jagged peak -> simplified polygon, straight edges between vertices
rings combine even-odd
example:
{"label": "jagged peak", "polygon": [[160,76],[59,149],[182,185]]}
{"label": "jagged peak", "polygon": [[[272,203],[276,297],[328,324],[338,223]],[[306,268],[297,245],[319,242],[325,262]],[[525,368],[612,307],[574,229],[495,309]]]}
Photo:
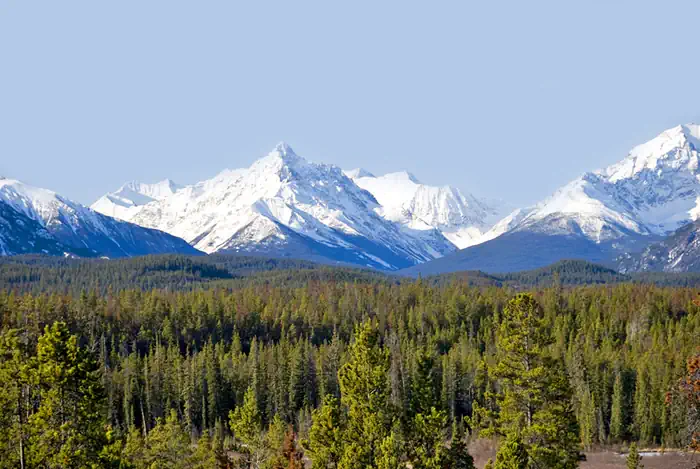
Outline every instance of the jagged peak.
{"label": "jagged peak", "polygon": [[700,148],[700,125],[690,123],[669,128],[650,140],[633,148],[624,159],[601,170],[595,171],[596,175],[602,176],[612,182],[630,178],[644,170],[655,170],[663,166],[671,166],[677,169],[684,166],[693,171],[697,170],[698,166],[697,152]]}
{"label": "jagged peak", "polygon": [[697,144],[700,139],[700,124],[690,123],[681,126],[684,134],[687,140],[689,140],[692,145],[696,147],[698,146]]}
{"label": "jagged peak", "polygon": [[280,142],[265,156],[255,161],[249,169],[258,172],[278,172],[282,170],[304,171],[304,169],[311,165],[306,159],[296,154],[289,144],[284,142]]}
{"label": "jagged peak", "polygon": [[415,184],[421,184],[417,177],[408,171],[401,171],[385,174],[382,178],[389,180],[394,180],[398,181],[402,180],[411,182]]}
{"label": "jagged peak", "polygon": [[137,180],[130,181],[122,185],[114,194],[118,194],[128,192],[132,192],[153,197],[159,197],[173,193],[183,187],[181,186],[170,179],[167,178],[154,183],[143,183]]}
{"label": "jagged peak", "polygon": [[376,176],[375,175],[368,171],[362,168],[357,168],[353,169],[344,171],[345,175],[351,179],[355,179],[359,178],[368,177],[374,178]]}
{"label": "jagged peak", "polygon": [[282,158],[299,158],[292,148],[287,142],[281,141],[274,148],[270,154],[275,154]]}

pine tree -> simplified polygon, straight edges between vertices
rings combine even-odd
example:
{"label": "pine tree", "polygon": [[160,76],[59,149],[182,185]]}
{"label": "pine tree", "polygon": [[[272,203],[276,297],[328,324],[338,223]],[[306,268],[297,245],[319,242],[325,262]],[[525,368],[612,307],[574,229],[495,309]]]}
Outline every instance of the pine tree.
{"label": "pine tree", "polygon": [[653,432],[654,424],[651,409],[650,395],[651,393],[648,373],[644,364],[640,364],[637,372],[635,393],[634,398],[634,428],[639,440],[643,443],[650,443],[653,439]]}
{"label": "pine tree", "polygon": [[197,442],[196,449],[190,457],[188,463],[190,468],[195,469],[215,469],[219,467],[220,457],[215,446],[215,442],[210,437],[208,431],[204,431],[202,435]]}
{"label": "pine tree", "polygon": [[632,443],[630,447],[629,452],[626,459],[626,463],[627,469],[643,469],[644,466],[641,463],[642,457],[639,453],[636,443]]}
{"label": "pine tree", "polygon": [[309,439],[304,444],[315,467],[326,468],[334,468],[338,466],[343,453],[342,428],[342,423],[340,417],[340,410],[337,399],[331,395],[327,395],[324,400],[323,404],[312,412],[312,425],[309,432]]}
{"label": "pine tree", "polygon": [[127,462],[137,469],[188,469],[196,466],[197,459],[194,459],[189,436],[184,428],[180,423],[176,412],[172,410],[165,420],[161,418],[156,419],[156,423],[145,440],[136,429],[129,433],[123,453]]}
{"label": "pine tree", "polygon": [[36,361],[32,362],[30,372],[38,387],[38,407],[28,420],[30,431],[29,445],[31,449],[27,455],[28,466],[55,467],[80,467],[98,459],[101,450],[106,441],[104,413],[105,396],[100,377],[98,364],[86,350],[78,346],[77,336],[71,335],[65,323],[54,323],[51,327],[46,326],[44,333],[38,340]]}
{"label": "pine tree", "polygon": [[411,391],[411,398],[408,415],[410,423],[406,432],[406,448],[411,466],[416,469],[436,469],[445,467],[457,467],[459,463],[468,463],[470,457],[464,448],[457,448],[457,443],[453,441],[454,448],[450,448],[447,443],[448,418],[446,412],[436,408],[439,404],[436,382],[434,355],[426,348],[421,348],[416,353],[416,361],[415,370]]}
{"label": "pine tree", "polygon": [[461,426],[454,422],[453,425],[451,442],[448,452],[448,459],[449,467],[453,469],[474,469],[475,467],[473,457],[469,454],[467,445],[465,441],[465,437],[464,432]]}
{"label": "pine tree", "polygon": [[344,441],[344,451],[338,467],[345,469],[353,469],[359,467],[370,469],[377,468],[380,457],[385,463],[393,458],[392,452],[399,443],[392,431],[394,419],[392,410],[388,408],[390,393],[388,382],[389,359],[388,350],[381,345],[379,331],[368,321],[356,327],[354,343],[350,346],[349,359],[341,368],[339,376],[342,403],[347,409],[347,423],[343,433]]}
{"label": "pine tree", "polygon": [[532,466],[542,468],[560,468],[564,469],[577,467],[580,455],[577,423],[571,402],[572,393],[561,362],[551,357],[546,348],[553,342],[545,323],[542,310],[530,294],[519,294],[509,302],[504,310],[497,338],[497,365],[490,371],[494,378],[499,381],[502,390],[497,398],[500,409],[496,423],[499,433],[520,438]]}
{"label": "pine tree", "polygon": [[530,466],[528,453],[522,441],[514,434],[510,434],[507,439],[500,444],[493,467],[495,469],[528,469]]}
{"label": "pine tree", "polygon": [[624,390],[621,370],[617,369],[615,375],[615,379],[613,389],[612,405],[611,409],[610,426],[610,437],[613,442],[621,441],[625,433],[625,417]]}
{"label": "pine tree", "polygon": [[245,457],[246,464],[254,468],[259,468],[265,458],[265,443],[262,430],[262,424],[256,396],[255,388],[251,385],[246,392],[244,399],[243,404],[229,413],[229,418],[230,426],[235,438],[240,444],[239,450]]}
{"label": "pine tree", "polygon": [[21,345],[17,331],[8,331],[0,334],[0,468],[7,469],[26,466],[26,424],[27,404],[29,392],[29,380],[27,374],[27,353]]}

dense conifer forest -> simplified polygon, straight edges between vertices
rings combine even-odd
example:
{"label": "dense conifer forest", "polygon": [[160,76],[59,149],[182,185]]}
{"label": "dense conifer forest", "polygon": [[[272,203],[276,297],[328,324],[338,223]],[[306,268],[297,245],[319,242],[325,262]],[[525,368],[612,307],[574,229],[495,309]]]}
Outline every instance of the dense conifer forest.
{"label": "dense conifer forest", "polygon": [[[492,467],[576,468],[585,450],[636,443],[641,446],[685,449],[697,445],[700,432],[700,305],[697,289],[631,282],[615,273],[565,263],[546,275],[540,272],[505,277],[476,274],[434,279],[399,279],[369,271],[324,267],[290,260],[274,261],[257,258],[193,258],[171,256],[112,261],[47,260],[43,258],[5,259],[0,267],[0,468],[108,467],[113,468],[302,468],[473,468],[468,443],[488,437],[500,448]],[[608,285],[579,285],[584,275],[609,278]]]}

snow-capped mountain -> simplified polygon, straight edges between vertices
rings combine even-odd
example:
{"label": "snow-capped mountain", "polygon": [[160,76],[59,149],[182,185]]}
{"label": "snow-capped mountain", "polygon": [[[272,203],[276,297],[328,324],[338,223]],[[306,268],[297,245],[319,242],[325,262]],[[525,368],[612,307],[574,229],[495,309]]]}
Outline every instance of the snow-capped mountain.
{"label": "snow-capped mountain", "polygon": [[181,253],[194,254],[199,253],[184,241],[166,233],[142,227],[106,216],[65,198],[49,190],[34,187],[13,179],[0,179],[0,243],[5,247],[0,247],[2,254],[36,253],[59,254],[73,254],[81,256],[94,256],[117,257],[162,253]]}
{"label": "snow-capped mountain", "polygon": [[503,205],[487,202],[449,186],[431,186],[420,183],[415,176],[407,172],[392,173],[377,177],[361,168],[345,172],[357,185],[371,193],[379,203],[378,213],[386,219],[415,230],[437,229],[459,249],[481,243],[484,235],[503,215]]}
{"label": "snow-capped mountain", "polygon": [[[238,252],[277,255],[356,264],[392,270],[433,259],[453,251],[456,247],[438,231],[429,226],[414,227],[396,223],[381,216],[380,206],[374,196],[357,185],[336,166],[312,163],[297,155],[288,145],[281,143],[271,153],[255,162],[248,169],[227,170],[209,180],[180,188],[167,197],[147,203],[126,214],[128,220],[143,226],[163,230],[186,240],[198,249],[208,253],[219,252]],[[105,210],[101,202],[93,206],[96,210]]]}
{"label": "snow-capped mountain", "polygon": [[650,245],[641,252],[621,256],[616,259],[618,271],[626,272],[700,272],[700,221],[697,220],[678,229],[672,234],[661,241]]}
{"label": "snow-capped mountain", "polygon": [[163,199],[173,195],[173,194],[183,187],[168,179],[152,184],[147,184],[135,181],[125,184],[116,191],[103,196],[90,207],[94,210],[117,219],[128,221],[139,211],[142,206],[154,201]]}
{"label": "snow-capped mountain", "polygon": [[[562,187],[552,195],[535,206],[515,211],[495,225],[484,237],[490,241],[437,261],[434,265],[417,267],[414,271],[430,272],[469,269],[500,270],[504,271],[539,267],[563,258],[581,258],[612,263],[615,257],[640,250],[698,217],[700,213],[700,125],[688,124],[668,129],[648,142],[633,148],[623,160],[604,169],[587,173]],[[517,244],[517,250],[510,246]]]}
{"label": "snow-capped mountain", "polygon": [[531,208],[512,230],[532,229],[567,233],[575,230],[587,238],[598,243],[625,237],[630,234],[663,236],[698,218],[700,211],[700,125],[688,124],[669,129],[650,141],[632,149],[625,159],[604,169],[586,174],[564,186],[542,202]]}
{"label": "snow-capped mountain", "polygon": [[0,201],[0,256],[36,253],[52,255],[62,255],[66,254],[66,248],[60,243],[38,222],[30,218],[7,203]]}

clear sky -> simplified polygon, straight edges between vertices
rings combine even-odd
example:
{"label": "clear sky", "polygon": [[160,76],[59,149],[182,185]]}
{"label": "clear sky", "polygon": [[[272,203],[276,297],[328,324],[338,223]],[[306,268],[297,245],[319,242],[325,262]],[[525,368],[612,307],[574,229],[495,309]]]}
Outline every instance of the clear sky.
{"label": "clear sky", "polygon": [[308,159],[383,173],[407,168],[426,183],[455,185],[479,196],[500,197],[518,206],[533,203],[579,174],[620,160],[634,146],[677,124],[700,120],[699,2],[648,1],[395,1],[310,2],[137,0],[133,1],[0,1],[0,174],[52,189],[84,204],[132,179],[151,182],[168,177],[185,184],[213,176],[222,169],[247,166],[283,139]]}

